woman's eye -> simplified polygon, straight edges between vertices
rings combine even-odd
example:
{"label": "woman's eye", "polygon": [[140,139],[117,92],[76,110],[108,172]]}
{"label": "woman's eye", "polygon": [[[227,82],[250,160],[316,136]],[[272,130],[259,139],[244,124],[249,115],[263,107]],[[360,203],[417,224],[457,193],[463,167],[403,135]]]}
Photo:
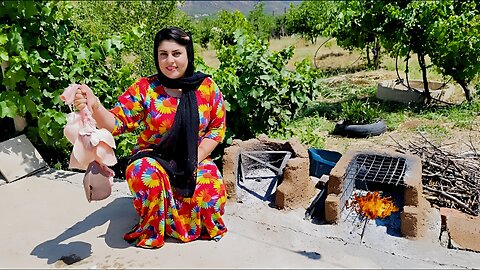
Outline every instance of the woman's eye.
{"label": "woman's eye", "polygon": [[174,52],[173,55],[175,57],[177,57],[181,55],[181,53],[179,52]]}

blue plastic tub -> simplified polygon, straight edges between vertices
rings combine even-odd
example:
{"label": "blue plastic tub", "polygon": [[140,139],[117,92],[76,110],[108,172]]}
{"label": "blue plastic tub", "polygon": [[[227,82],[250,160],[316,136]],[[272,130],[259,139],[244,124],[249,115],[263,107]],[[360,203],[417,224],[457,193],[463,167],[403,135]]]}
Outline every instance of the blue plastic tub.
{"label": "blue plastic tub", "polygon": [[343,155],[338,152],[320,149],[313,148],[309,148],[308,151],[310,163],[309,172],[310,176],[314,176],[319,178],[323,175],[328,175],[341,157]]}

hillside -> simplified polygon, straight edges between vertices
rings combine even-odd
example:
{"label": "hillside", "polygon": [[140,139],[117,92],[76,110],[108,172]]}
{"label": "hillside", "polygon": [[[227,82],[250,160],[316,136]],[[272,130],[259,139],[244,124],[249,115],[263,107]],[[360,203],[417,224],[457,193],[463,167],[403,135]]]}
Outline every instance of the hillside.
{"label": "hillside", "polygon": [[189,15],[195,17],[204,16],[216,13],[221,10],[225,10],[229,11],[238,10],[247,16],[249,11],[253,9],[255,4],[260,2],[264,2],[264,9],[266,14],[274,15],[282,14],[288,9],[291,3],[298,4],[302,1],[185,1],[185,4],[179,8],[186,12]]}

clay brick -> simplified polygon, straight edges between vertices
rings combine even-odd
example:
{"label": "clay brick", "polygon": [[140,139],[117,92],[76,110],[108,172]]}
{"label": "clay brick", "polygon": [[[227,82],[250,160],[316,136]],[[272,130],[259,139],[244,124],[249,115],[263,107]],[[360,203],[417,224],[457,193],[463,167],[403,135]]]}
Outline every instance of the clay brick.
{"label": "clay brick", "polygon": [[441,207],[440,211],[442,218],[442,223],[444,219],[445,221],[446,228],[450,238],[450,243],[454,248],[470,250],[480,252],[480,217],[477,217],[469,215],[454,209],[442,208]]}
{"label": "clay brick", "polygon": [[308,158],[295,158],[288,161],[284,170],[283,179],[281,184],[277,188],[275,196],[275,204],[278,208],[293,209],[300,207],[306,207],[308,203],[315,194],[315,183],[311,181],[308,169],[309,164],[308,162]]}
{"label": "clay brick", "polygon": [[443,227],[444,226],[446,226],[446,220],[448,216],[455,216],[460,217],[464,214],[460,211],[455,209],[449,208],[441,207],[439,211],[440,211],[441,219]]}
{"label": "clay brick", "polygon": [[228,199],[235,199],[236,197],[237,174],[236,172],[238,165],[238,160],[240,151],[240,147],[236,145],[225,148],[224,155],[222,160],[223,164],[223,179],[226,186],[227,193]]}
{"label": "clay brick", "polygon": [[310,179],[309,172],[309,161],[307,149],[294,138],[288,141],[269,139],[266,135],[262,134],[256,139],[250,139],[245,141],[235,140],[231,146],[225,149],[223,160],[223,175],[226,186],[229,199],[236,198],[238,162],[241,151],[267,151],[271,150],[292,152],[292,157],[288,160],[283,172],[282,183],[278,185],[275,194],[275,205],[280,208],[293,209],[299,207],[307,207],[312,198],[316,192],[315,183]]}
{"label": "clay brick", "polygon": [[404,203],[405,205],[414,206],[418,206],[419,204],[419,195],[420,195],[416,187],[411,186],[407,186],[404,191]]}
{"label": "clay brick", "polygon": [[417,207],[409,206],[404,206],[403,212],[401,214],[401,232],[404,237],[408,237],[415,238],[418,236],[418,231],[420,224],[420,215],[419,211]]}
{"label": "clay brick", "polygon": [[328,194],[334,193],[335,194],[339,194],[343,192],[343,178],[349,164],[353,159],[356,152],[352,151],[347,151],[336,163],[334,167],[331,171],[329,176],[328,187]]}
{"label": "clay brick", "polygon": [[338,194],[342,193],[343,185],[343,177],[340,177],[334,174],[331,174],[329,177],[327,188],[328,192],[328,194]]}
{"label": "clay brick", "polygon": [[296,138],[293,137],[289,139],[287,143],[286,143],[289,148],[291,148],[294,155],[292,156],[303,158],[307,158],[309,157],[307,148],[302,145]]}
{"label": "clay brick", "polygon": [[325,202],[325,218],[326,222],[331,223],[338,223],[340,219],[340,209],[341,211],[340,204],[340,196],[339,196],[335,194],[329,194],[326,199]]}

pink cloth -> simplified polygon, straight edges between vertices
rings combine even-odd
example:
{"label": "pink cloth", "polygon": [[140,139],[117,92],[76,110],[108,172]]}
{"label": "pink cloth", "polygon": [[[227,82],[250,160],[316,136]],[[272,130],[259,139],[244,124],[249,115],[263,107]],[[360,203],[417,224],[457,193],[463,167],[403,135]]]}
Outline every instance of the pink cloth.
{"label": "pink cloth", "polygon": [[[81,112],[72,112],[67,115],[67,122],[64,128],[64,134],[69,141],[74,145],[70,158],[69,168],[73,168],[86,170],[89,164],[94,161],[98,162],[105,170],[109,170],[113,176],[113,170],[112,170],[106,166],[114,166],[117,162],[113,148],[115,148],[115,142],[112,134],[107,129],[96,129],[96,123],[87,105]],[[78,88],[79,84],[70,84],[64,91],[60,97],[66,104],[70,106],[73,104],[75,93]]]}

